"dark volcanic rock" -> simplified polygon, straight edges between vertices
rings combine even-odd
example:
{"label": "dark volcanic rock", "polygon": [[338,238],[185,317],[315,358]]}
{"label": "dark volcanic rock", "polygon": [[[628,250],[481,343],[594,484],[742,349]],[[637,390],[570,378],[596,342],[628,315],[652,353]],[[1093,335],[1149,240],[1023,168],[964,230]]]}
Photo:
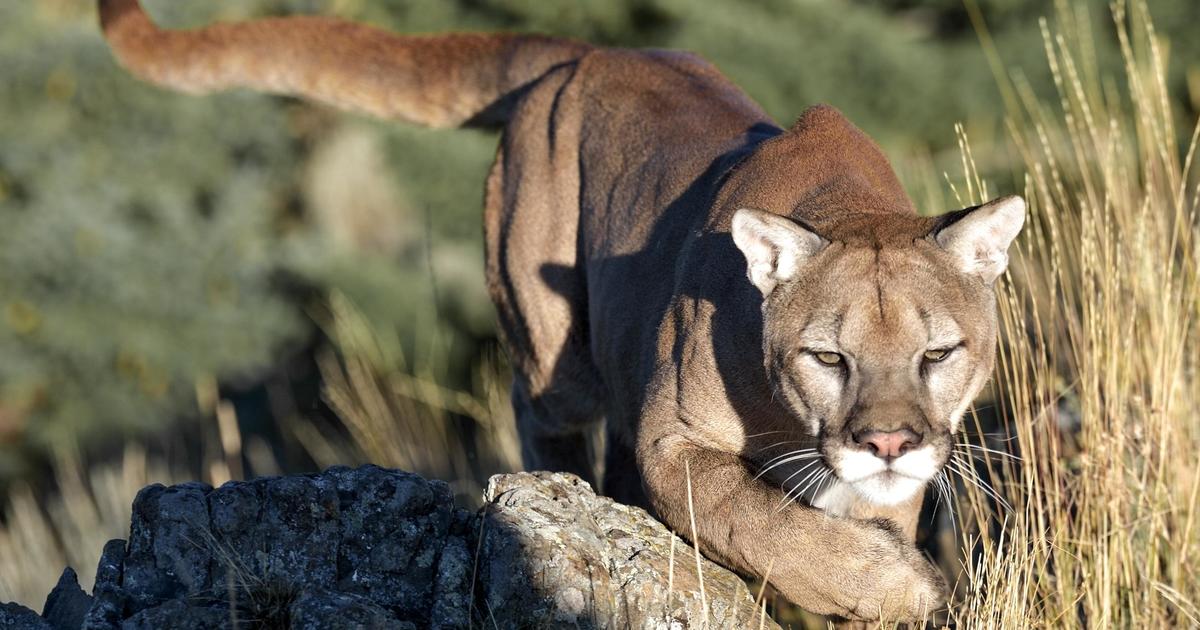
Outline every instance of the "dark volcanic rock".
{"label": "dark volcanic rock", "polygon": [[433,595],[433,608],[430,614],[430,627],[436,630],[458,628],[469,625],[472,603],[471,597],[474,571],[473,556],[464,537],[455,536],[448,539],[439,560]]}
{"label": "dark volcanic rock", "polygon": [[644,512],[600,497],[575,476],[547,473],[498,475],[489,484],[486,507],[476,514],[454,507],[449,486],[408,473],[366,466],[354,470],[337,466],[322,473],[231,482],[215,489],[204,485],[148,486],[135,499],[129,542],[113,540],[104,547],[92,596],[83,593],[69,568],[47,600],[44,618],[13,604],[0,608],[0,628],[82,628],[97,630],[156,628],[208,629],[238,626],[308,628],[463,628],[471,626],[511,628],[610,628],[758,627],[757,609],[742,580],[703,558],[698,577],[693,549]]}
{"label": "dark volcanic rock", "polygon": [[43,618],[33,611],[23,606],[13,603],[0,604],[0,629],[7,630],[52,630],[52,627]]}
{"label": "dark volcanic rock", "polygon": [[121,630],[158,630],[169,628],[176,630],[219,630],[233,626],[233,618],[228,607],[214,606],[190,606],[183,600],[175,599],[155,607],[144,609],[126,620],[120,625]]}
{"label": "dark volcanic rock", "polygon": [[338,590],[359,594],[401,613],[405,618],[425,620],[433,605],[434,578],[438,560],[447,540],[454,510],[452,494],[447,484],[440,481],[427,481],[416,475],[396,472],[371,467],[342,472],[337,478],[339,494],[351,498],[341,520],[340,543],[337,549],[337,566],[354,568],[339,577]]}
{"label": "dark volcanic rock", "polygon": [[289,627],[295,630],[350,630],[354,629],[373,630],[416,630],[417,626],[410,622],[399,621],[385,608],[367,598],[347,593],[331,592],[315,589],[304,591],[289,607]]}
{"label": "dark volcanic rock", "polygon": [[208,494],[214,553],[213,584],[286,584],[298,589],[305,587],[333,588],[337,578],[337,558],[341,501],[331,472],[324,475],[263,478],[247,482],[228,483]]}
{"label": "dark volcanic rock", "polygon": [[67,567],[61,576],[59,581],[48,596],[41,616],[53,627],[57,630],[77,630],[82,627],[85,616],[93,604],[93,598],[85,593],[79,585],[77,576],[73,568]]}
{"label": "dark volcanic rock", "polygon": [[140,491],[134,501],[130,535],[125,562],[122,584],[129,598],[128,608],[135,613],[173,599],[181,598],[205,590],[211,583],[210,567],[215,546],[209,522],[207,496],[212,491],[209,486],[197,482],[168,487],[157,484],[148,486]]}
{"label": "dark volcanic rock", "polygon": [[106,630],[119,626],[124,613],[126,594],[122,581],[126,551],[126,541],[119,539],[107,541],[103,549],[97,568],[92,597],[92,605],[85,615],[83,626],[83,630]]}

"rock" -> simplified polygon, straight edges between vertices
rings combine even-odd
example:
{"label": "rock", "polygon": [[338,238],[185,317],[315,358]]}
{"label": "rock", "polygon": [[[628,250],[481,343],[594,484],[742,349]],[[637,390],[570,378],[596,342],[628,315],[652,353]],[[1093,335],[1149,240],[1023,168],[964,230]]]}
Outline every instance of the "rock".
{"label": "rock", "polygon": [[208,516],[207,495],[212,491],[209,486],[197,482],[168,487],[156,484],[142,489],[134,499],[130,536],[121,583],[129,598],[127,605],[132,614],[168,601],[199,593],[211,583],[210,568],[215,548]]}
{"label": "rock", "polygon": [[436,630],[459,628],[470,625],[472,602],[472,593],[474,569],[473,556],[464,537],[455,536],[448,539],[439,561],[433,596],[433,608],[430,614],[430,627]]}
{"label": "rock", "polygon": [[[234,626],[230,610],[227,606],[190,606],[182,599],[175,599],[158,606],[144,609],[124,621],[120,626],[121,630],[157,630],[168,628],[175,630],[223,630]],[[264,627],[277,627],[267,625]]]}
{"label": "rock", "polygon": [[240,625],[301,628],[393,628],[536,627],[737,628],[758,626],[757,610],[744,583],[735,575],[702,558],[698,577],[693,549],[643,511],[598,496],[576,476],[546,473],[498,475],[489,482],[485,508],[475,514],[455,507],[447,484],[404,472],[366,466],[355,469],[336,467],[319,474],[264,478],[211,488],[202,484],[146,487],[135,498],[129,541],[111,540],[103,550],[92,595],[83,594],[69,568],[46,602],[45,619],[12,604],[0,609],[0,628],[67,628],[106,630],[169,627],[199,630]]}
{"label": "rock", "polygon": [[42,618],[57,630],[78,630],[82,627],[85,616],[93,604],[93,598],[85,593],[79,585],[77,576],[73,568],[67,567],[63,572],[57,584],[48,596],[43,609]]}
{"label": "rock", "polygon": [[261,478],[247,482],[230,482],[211,492],[208,497],[212,524],[210,545],[214,553],[212,585],[285,584],[295,588],[308,587],[333,588],[337,577],[341,501],[332,475]]}
{"label": "rock", "polygon": [[82,626],[83,630],[111,630],[119,627],[125,607],[126,595],[122,582],[126,552],[126,540],[115,539],[105,543],[98,565],[92,593],[93,602],[86,614]]}
{"label": "rock", "polygon": [[351,630],[355,629],[370,630],[416,630],[417,626],[410,622],[400,622],[384,608],[363,597],[346,593],[329,592],[315,589],[303,592],[289,607],[289,627],[293,630]]}
{"label": "rock", "polygon": [[380,604],[396,610],[405,617],[425,622],[432,606],[437,562],[446,543],[454,511],[453,496],[447,484],[440,481],[427,481],[416,475],[368,467],[352,471],[341,471],[337,478],[339,494],[350,499],[341,519],[341,542],[337,554],[337,565],[354,568],[339,579],[339,590],[362,595]]}
{"label": "rock", "polygon": [[[486,607],[498,626],[665,628],[693,627],[742,628],[758,626],[758,613],[744,581],[725,569],[701,557],[702,597],[693,549],[640,508],[626,506],[596,495],[587,484],[575,476],[555,473],[523,473],[493,476],[485,493],[486,505],[482,534],[479,584]],[[779,628],[771,622],[763,627]]]}
{"label": "rock", "polygon": [[5,630],[51,630],[52,628],[43,618],[33,611],[16,603],[0,604],[0,629]]}

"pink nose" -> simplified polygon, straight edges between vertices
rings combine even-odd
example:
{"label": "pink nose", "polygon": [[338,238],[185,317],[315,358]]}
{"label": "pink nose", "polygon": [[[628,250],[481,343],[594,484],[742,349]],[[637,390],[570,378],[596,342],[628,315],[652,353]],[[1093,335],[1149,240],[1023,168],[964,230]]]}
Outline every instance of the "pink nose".
{"label": "pink nose", "polygon": [[854,434],[853,438],[855,442],[870,449],[876,456],[887,459],[901,456],[919,445],[922,439],[920,435],[908,429],[902,429],[895,431],[870,431]]}

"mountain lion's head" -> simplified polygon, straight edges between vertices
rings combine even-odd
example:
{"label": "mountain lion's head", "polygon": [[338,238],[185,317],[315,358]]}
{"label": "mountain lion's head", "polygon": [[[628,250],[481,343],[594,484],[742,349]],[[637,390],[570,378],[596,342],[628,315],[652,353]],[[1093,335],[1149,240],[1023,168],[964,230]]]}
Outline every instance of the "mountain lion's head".
{"label": "mountain lion's head", "polygon": [[993,283],[1006,268],[1008,248],[1025,221],[1025,203],[1020,197],[1005,197],[981,206],[934,218],[874,214],[842,219],[829,226],[807,226],[764,210],[740,209],[732,219],[732,237],[746,258],[749,279],[763,293],[764,351],[767,373],[773,388],[803,428],[817,439],[820,456],[843,483],[873,503],[889,505],[908,500],[946,465],[963,414],[992,372],[997,325]]}

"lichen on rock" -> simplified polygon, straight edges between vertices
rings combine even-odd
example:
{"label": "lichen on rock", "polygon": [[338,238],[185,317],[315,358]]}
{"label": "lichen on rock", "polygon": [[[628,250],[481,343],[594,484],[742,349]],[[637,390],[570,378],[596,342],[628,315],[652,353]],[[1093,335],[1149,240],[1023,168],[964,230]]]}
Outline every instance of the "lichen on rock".
{"label": "lichen on rock", "polygon": [[[366,466],[355,469],[336,467],[321,473],[230,482],[216,489],[198,483],[143,488],[134,501],[129,541],[112,541],[104,547],[91,596],[82,591],[69,568],[48,598],[43,615],[11,603],[0,608],[0,626],[7,628],[220,628],[247,622],[259,627],[320,628],[463,628],[472,626],[510,628],[609,628],[758,627],[760,615],[742,579],[701,557],[699,577],[693,549],[642,510],[601,497],[575,476],[553,473],[519,473],[492,477],[482,510],[473,513],[454,506],[448,485],[405,472]],[[778,628],[768,619],[763,627]]]}

